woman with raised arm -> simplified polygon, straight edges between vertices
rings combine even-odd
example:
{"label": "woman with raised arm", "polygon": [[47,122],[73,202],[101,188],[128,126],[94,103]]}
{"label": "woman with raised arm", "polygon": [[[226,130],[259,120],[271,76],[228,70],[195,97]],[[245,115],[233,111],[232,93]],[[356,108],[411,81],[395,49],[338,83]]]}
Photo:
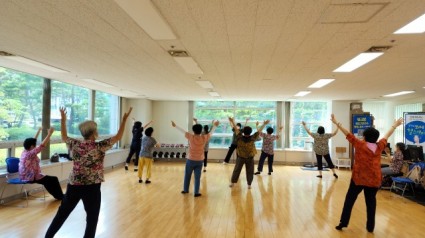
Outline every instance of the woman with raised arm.
{"label": "woman with raised arm", "polygon": [[209,133],[202,135],[202,125],[198,124],[193,125],[192,128],[193,133],[189,133],[180,127],[176,125],[174,121],[171,121],[172,126],[180,131],[185,134],[185,138],[188,140],[189,146],[189,150],[188,157],[186,161],[184,181],[183,189],[180,193],[185,194],[189,192],[190,181],[193,172],[195,177],[194,186],[194,197],[198,197],[201,196],[200,189],[200,180],[201,176],[204,157],[204,149],[205,145],[208,141],[218,125],[219,125],[219,121],[215,121],[213,124],[213,127]]}
{"label": "woman with raised arm", "polygon": [[329,139],[337,134],[338,130],[338,128],[332,133],[325,133],[325,131],[324,127],[320,126],[318,127],[317,132],[318,133],[313,133],[307,128],[306,123],[302,120],[302,124],[307,133],[314,139],[314,144],[313,149],[316,155],[317,162],[319,174],[317,177],[322,178],[323,165],[322,162],[322,157],[324,157],[328,165],[328,166],[332,171],[335,178],[339,178],[338,177],[335,172],[335,167],[331,159],[329,151]]}
{"label": "woman with raised arm", "polygon": [[381,168],[381,155],[387,144],[387,139],[391,136],[395,129],[403,123],[402,117],[395,121],[389,130],[382,139],[378,140],[380,134],[379,131],[372,127],[365,129],[363,135],[364,138],[361,140],[357,138],[339,123],[333,113],[330,120],[346,135],[346,139],[351,143],[355,150],[354,159],[355,162],[353,166],[352,175],[350,185],[346,195],[343,209],[339,225],[335,227],[338,230],[348,226],[352,209],[359,193],[364,190],[365,199],[367,211],[367,217],[366,228],[368,232],[373,232],[375,225],[376,199],[376,194],[381,184],[382,179]]}
{"label": "woman with raised arm", "polygon": [[135,118],[132,118],[134,125],[133,123],[132,133],[133,135],[129,153],[126,160],[125,166],[125,170],[128,170],[128,166],[134,154],[136,158],[134,161],[134,172],[138,171],[139,153],[140,155],[142,141],[143,133],[144,128],[146,128],[153,122],[151,121],[148,123],[143,127],[141,122],[140,121],[136,121]]}
{"label": "woman with raised arm", "polygon": [[61,227],[67,218],[79,202],[82,199],[87,216],[86,219],[86,227],[84,237],[95,237],[96,230],[101,204],[101,183],[104,182],[104,164],[105,152],[112,148],[113,144],[119,141],[122,137],[127,119],[132,110],[131,106],[128,112],[124,114],[118,131],[115,136],[99,141],[95,141],[98,136],[97,123],[93,121],[87,121],[80,123],[79,128],[84,140],[79,140],[69,137],[68,138],[66,125],[67,115],[65,108],[60,107],[61,119],[61,137],[68,147],[73,159],[73,168],[70,174],[66,193],[59,208],[57,213],[47,231],[45,237],[53,237]]}

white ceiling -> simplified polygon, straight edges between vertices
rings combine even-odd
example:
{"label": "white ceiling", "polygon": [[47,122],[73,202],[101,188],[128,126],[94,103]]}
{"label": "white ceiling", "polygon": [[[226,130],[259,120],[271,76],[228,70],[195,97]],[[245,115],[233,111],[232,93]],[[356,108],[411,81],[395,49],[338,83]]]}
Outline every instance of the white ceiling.
{"label": "white ceiling", "polygon": [[[22,56],[69,71],[70,73],[55,73],[22,65],[0,58],[0,66],[9,67],[58,80],[131,98],[148,98],[154,100],[217,100],[195,82],[199,78],[211,81],[222,100],[288,100],[320,78],[336,78],[334,82],[321,89],[315,89],[302,100],[362,100],[379,99],[383,95],[405,90],[416,90],[415,94],[406,95],[397,99],[425,98],[425,34],[397,35],[391,34],[425,12],[425,0],[194,0],[151,0],[177,36],[177,40],[153,40],[114,0],[0,0],[0,50]],[[334,73],[331,71],[372,46],[394,46],[381,57],[350,73]],[[167,52],[173,47],[178,50],[186,50],[202,68],[203,75],[187,75]],[[115,86],[107,87],[86,82],[83,78],[91,78]]]}

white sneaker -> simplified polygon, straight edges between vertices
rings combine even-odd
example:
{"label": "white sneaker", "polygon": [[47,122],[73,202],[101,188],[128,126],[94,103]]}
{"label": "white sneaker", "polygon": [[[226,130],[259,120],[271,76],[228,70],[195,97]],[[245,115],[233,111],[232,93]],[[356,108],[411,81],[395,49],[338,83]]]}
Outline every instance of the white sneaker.
{"label": "white sneaker", "polygon": [[223,162],[223,165],[227,165],[228,163],[227,162]]}
{"label": "white sneaker", "polygon": [[234,183],[232,183],[228,186],[232,188],[233,186],[234,188]]}

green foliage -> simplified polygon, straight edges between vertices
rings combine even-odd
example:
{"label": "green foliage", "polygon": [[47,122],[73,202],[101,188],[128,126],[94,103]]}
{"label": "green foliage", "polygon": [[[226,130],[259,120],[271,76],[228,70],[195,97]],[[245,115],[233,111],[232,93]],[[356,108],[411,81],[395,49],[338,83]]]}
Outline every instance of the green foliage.
{"label": "green foliage", "polygon": [[13,127],[11,128],[5,129],[9,136],[8,140],[12,141],[23,140],[27,138],[29,138],[34,137],[37,131],[37,130],[34,129],[29,127]]}

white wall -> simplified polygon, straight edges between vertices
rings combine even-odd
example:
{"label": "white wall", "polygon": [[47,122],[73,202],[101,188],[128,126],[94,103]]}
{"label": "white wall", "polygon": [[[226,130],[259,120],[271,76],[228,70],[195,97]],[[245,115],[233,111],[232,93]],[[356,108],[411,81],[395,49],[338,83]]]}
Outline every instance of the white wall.
{"label": "white wall", "polygon": [[[335,116],[338,121],[338,122],[342,123],[343,126],[349,130],[350,128],[350,105],[351,101],[333,101],[332,104],[332,112]],[[349,144],[345,137],[345,135],[340,131],[339,130],[338,134],[331,139],[331,146],[330,150],[331,154],[331,158],[332,158],[334,162],[337,156],[335,152],[335,147],[346,147],[348,152],[344,155],[348,157]],[[332,125],[332,131],[336,129],[336,125]]]}
{"label": "white wall", "polygon": [[171,126],[171,120],[175,121],[177,125],[186,130],[189,131],[187,127],[189,120],[189,101],[154,101],[152,106],[153,110],[154,130],[153,137],[160,143],[172,143],[187,144],[187,141],[182,133],[176,129]]}
{"label": "white wall", "polygon": [[[150,121],[153,120],[153,111],[152,104],[153,104],[151,100],[143,99],[123,99],[123,113],[127,112],[130,107],[133,107],[132,113],[131,113],[130,117],[127,122],[126,127],[121,144],[122,146],[126,146],[127,147],[130,145],[132,137],[132,133],[131,133],[133,125],[133,121],[132,118],[133,118],[137,121],[141,121],[144,125]],[[155,127],[155,121],[154,124],[149,125]]]}

